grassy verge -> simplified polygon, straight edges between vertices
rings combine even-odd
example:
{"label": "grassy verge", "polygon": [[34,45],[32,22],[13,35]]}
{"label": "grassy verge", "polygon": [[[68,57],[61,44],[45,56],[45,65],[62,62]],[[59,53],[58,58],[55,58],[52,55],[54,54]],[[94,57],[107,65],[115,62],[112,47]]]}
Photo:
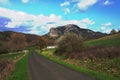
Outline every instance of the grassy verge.
{"label": "grassy verge", "polygon": [[27,61],[28,57],[28,54],[26,55],[19,61],[15,64],[15,68],[7,78],[6,80],[29,80],[28,69],[28,64],[27,66],[28,62],[28,59]]}
{"label": "grassy verge", "polygon": [[15,53],[3,54],[0,55],[0,59],[6,58],[9,59],[15,59],[21,55],[23,54],[17,52]]}
{"label": "grassy verge", "polygon": [[120,46],[120,34],[114,34],[116,35],[112,35],[104,37],[98,39],[87,41],[85,43],[86,46],[96,46],[100,45],[107,46]]}
{"label": "grassy verge", "polygon": [[49,49],[46,50],[41,53],[40,54],[45,57],[53,61],[65,66],[71,68],[71,69],[79,71],[91,76],[97,79],[98,80],[117,80],[117,79],[109,75],[108,75],[101,73],[88,69],[82,67],[72,64],[71,64],[67,62],[64,62],[66,61],[62,58],[64,57],[57,56],[56,57],[53,53],[55,49],[50,49],[48,50]]}

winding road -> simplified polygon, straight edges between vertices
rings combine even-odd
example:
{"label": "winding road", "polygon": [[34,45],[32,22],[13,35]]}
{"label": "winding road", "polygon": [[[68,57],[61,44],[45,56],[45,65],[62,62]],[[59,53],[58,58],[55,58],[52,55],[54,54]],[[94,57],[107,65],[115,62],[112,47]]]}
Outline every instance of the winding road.
{"label": "winding road", "polygon": [[95,80],[95,79],[90,77],[90,76],[84,74],[70,69],[59,64],[51,61],[36,53],[37,52],[32,52],[29,57],[29,71],[31,79],[32,80]]}

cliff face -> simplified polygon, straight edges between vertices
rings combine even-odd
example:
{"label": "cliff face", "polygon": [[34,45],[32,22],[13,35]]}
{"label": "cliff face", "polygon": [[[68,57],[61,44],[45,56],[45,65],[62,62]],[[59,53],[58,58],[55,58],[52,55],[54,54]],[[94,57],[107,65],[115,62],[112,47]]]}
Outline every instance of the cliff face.
{"label": "cliff face", "polygon": [[57,37],[63,34],[62,33],[61,31],[60,31],[56,28],[51,28],[49,34],[47,34],[51,37]]}
{"label": "cliff face", "polygon": [[87,29],[83,29],[77,26],[78,25],[71,24],[67,24],[69,25],[61,26],[60,26],[56,28],[51,28],[48,34],[46,35],[49,37],[53,37],[53,38],[57,37],[61,37],[60,36],[65,34],[66,33],[72,33],[70,32],[75,33],[82,36],[83,38],[88,39],[93,39],[105,36],[106,34],[98,32],[95,32],[91,30]]}

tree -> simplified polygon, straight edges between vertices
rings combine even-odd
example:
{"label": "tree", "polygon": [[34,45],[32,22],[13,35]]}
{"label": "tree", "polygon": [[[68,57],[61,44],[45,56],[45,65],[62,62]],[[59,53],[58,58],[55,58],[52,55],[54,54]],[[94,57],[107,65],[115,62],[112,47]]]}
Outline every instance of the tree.
{"label": "tree", "polygon": [[61,54],[59,55],[66,53],[77,53],[82,51],[84,47],[83,44],[83,38],[82,37],[77,35],[77,34],[72,33],[68,33],[64,35],[58,39],[56,43],[57,47],[56,53]]}
{"label": "tree", "polygon": [[27,45],[26,40],[26,38],[24,34],[13,33],[10,37],[10,41],[8,41],[7,45],[10,53],[11,52],[20,50],[24,49]]}
{"label": "tree", "polygon": [[112,29],[110,33],[111,34],[116,34],[117,33],[115,29]]}
{"label": "tree", "polygon": [[41,53],[43,49],[47,47],[47,40],[43,37],[39,37],[39,39],[37,45],[40,50]]}
{"label": "tree", "polygon": [[117,32],[120,33],[120,30]]}

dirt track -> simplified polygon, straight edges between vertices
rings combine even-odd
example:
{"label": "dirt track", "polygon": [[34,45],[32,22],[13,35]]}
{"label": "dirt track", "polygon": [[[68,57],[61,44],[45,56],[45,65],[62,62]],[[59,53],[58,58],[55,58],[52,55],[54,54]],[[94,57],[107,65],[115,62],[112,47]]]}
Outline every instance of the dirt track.
{"label": "dirt track", "polygon": [[78,72],[75,71],[70,69],[58,64],[51,61],[41,56],[35,52],[34,52],[30,54],[29,59],[29,69],[31,80],[96,80],[82,73]]}

